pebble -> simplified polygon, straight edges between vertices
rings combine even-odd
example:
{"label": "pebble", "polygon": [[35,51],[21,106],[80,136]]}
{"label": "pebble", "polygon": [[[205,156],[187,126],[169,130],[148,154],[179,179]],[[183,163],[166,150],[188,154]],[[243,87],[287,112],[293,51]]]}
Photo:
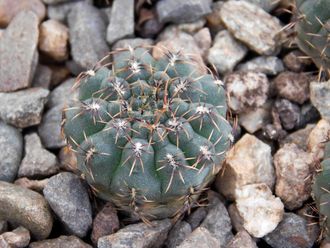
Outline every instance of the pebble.
{"label": "pebble", "polygon": [[244,185],[258,183],[265,183],[271,188],[273,188],[275,181],[275,173],[272,162],[271,147],[255,137],[255,136],[249,134],[245,134],[231,149],[227,154],[227,155],[223,169],[223,173],[219,173],[218,177],[216,178],[215,185],[218,191],[223,194],[227,198],[233,200],[235,199],[235,191]]}
{"label": "pebble", "polygon": [[265,10],[266,12],[270,12],[276,8],[279,4],[280,1],[278,0],[243,0],[249,2],[258,6]]}
{"label": "pebble", "polygon": [[12,248],[10,247],[17,248],[22,248],[27,247],[30,241],[30,234],[28,230],[26,228],[22,227],[19,227],[13,230],[14,231],[4,233],[0,235],[0,247],[7,248],[5,247]]}
{"label": "pebble", "polygon": [[196,229],[205,218],[207,215],[207,211],[205,207],[198,207],[197,209],[188,216],[186,220],[190,225],[192,230]]}
{"label": "pebble", "polygon": [[192,231],[190,224],[185,221],[178,221],[173,227],[169,233],[167,239],[165,243],[165,246],[168,248],[175,248],[181,244]]}
{"label": "pebble", "polygon": [[128,48],[130,45],[132,48],[141,47],[152,47],[150,46],[154,45],[154,40],[150,39],[136,38],[130,38],[128,39],[123,39],[119,40],[112,46],[112,50],[114,50],[122,48]]}
{"label": "pebble", "polygon": [[208,229],[202,227],[198,227],[189,235],[187,239],[182,242],[177,248],[189,248],[193,247],[204,248],[220,248],[220,242],[212,235]]}
{"label": "pebble", "polygon": [[321,115],[324,120],[330,121],[330,80],[326,82],[311,82],[310,87],[310,98],[313,105],[317,108]]}
{"label": "pebble", "polygon": [[206,16],[207,24],[208,28],[209,27],[212,34],[213,35],[214,35],[221,31],[225,29],[225,28],[220,17],[220,10],[224,2],[222,1],[216,1],[218,2],[213,2],[211,7],[212,11],[211,13]]}
{"label": "pebble", "polygon": [[237,69],[241,71],[251,71],[260,72],[270,76],[274,76],[283,71],[284,71],[284,66],[282,60],[281,61],[278,57],[272,56],[260,56],[239,65]]}
{"label": "pebble", "polygon": [[242,230],[243,231],[239,231],[231,241],[226,247],[227,248],[243,248],[241,247],[248,248],[257,248],[257,247],[256,243],[246,231]]}
{"label": "pebble", "polygon": [[306,151],[307,151],[307,143],[308,137],[315,126],[315,124],[308,124],[305,128],[301,129],[298,130],[288,135],[282,140],[280,140],[280,145],[282,148],[285,144],[289,143],[292,143],[296,145],[299,149]]}
{"label": "pebble", "polygon": [[25,11],[18,13],[4,32],[1,38],[0,43],[0,92],[9,92],[28,87],[31,85],[34,73],[36,69],[38,58],[37,46],[39,33],[38,27],[39,23],[38,18],[32,11]]}
{"label": "pebble", "polygon": [[238,41],[234,39],[230,33],[226,29],[218,33],[215,37],[213,42],[213,46],[209,49],[208,53],[207,58],[208,63],[212,64],[215,66],[219,73],[224,74],[224,73],[232,71],[234,68],[244,57],[247,54],[248,50],[245,46]]}
{"label": "pebble", "polygon": [[181,31],[187,32],[188,33],[192,35],[193,35],[199,31],[205,26],[206,22],[205,18],[201,18],[193,22],[188,23],[174,24],[173,25],[179,29]]}
{"label": "pebble", "polygon": [[39,22],[45,18],[46,14],[46,9],[43,3],[39,0],[1,0],[0,3],[0,27],[6,27],[11,21],[19,12],[26,11],[31,11],[35,13],[37,17]]}
{"label": "pebble", "polygon": [[33,180],[27,178],[27,177],[23,177],[16,180],[15,180],[14,184],[37,192],[41,194],[44,188],[48,182],[49,179],[48,178],[40,180]]}
{"label": "pebble", "polygon": [[63,65],[53,65],[50,67],[52,71],[51,86],[54,87],[60,84],[70,77],[71,75],[71,73],[67,67]]}
{"label": "pebble", "polygon": [[289,100],[297,103],[302,104],[309,99],[309,85],[310,79],[307,75],[302,73],[286,72],[282,72],[274,79],[273,84],[274,84],[276,89],[279,96]]}
{"label": "pebble", "polygon": [[65,61],[69,55],[68,51],[69,29],[65,25],[60,22],[55,20],[49,19],[41,24],[40,27],[39,44],[38,42],[39,50],[51,58],[58,62]]}
{"label": "pebble", "polygon": [[71,50],[71,54],[76,63],[82,67],[88,69],[95,65],[96,63],[108,54],[109,50],[105,40],[106,27],[106,23],[102,17],[102,12],[96,8],[84,2],[78,2],[75,6],[70,12],[68,16],[69,31]]}
{"label": "pebble", "polygon": [[41,88],[31,88],[28,89],[10,93],[0,93],[0,118],[7,123],[15,126],[19,128],[23,128],[36,125],[40,123],[45,105],[48,99],[49,91],[45,89]]}
{"label": "pebble", "polygon": [[23,226],[29,230],[34,238],[39,240],[47,238],[50,233],[52,228],[53,222],[52,216],[48,205],[44,198],[39,194],[31,190],[9,183],[0,181],[0,219],[6,220]]}
{"label": "pebble", "polygon": [[18,177],[39,178],[47,177],[52,175],[58,172],[59,168],[56,156],[52,153],[43,148],[41,141],[39,137],[35,132],[31,134],[25,135],[24,139],[25,141],[25,155],[23,159],[20,167],[18,171]]}
{"label": "pebble", "polygon": [[216,197],[214,197],[211,201],[208,208],[208,213],[204,220],[203,221],[200,226],[206,228],[212,235],[214,237],[219,241],[221,246],[225,247],[230,240],[231,240],[233,236],[232,231],[232,227],[230,218],[226,208],[224,204]]}
{"label": "pebble", "polygon": [[282,221],[273,232],[264,237],[265,241],[274,248],[308,248],[312,247],[318,236],[318,232],[309,232],[309,227],[305,219],[293,213],[285,213]]}
{"label": "pebble", "polygon": [[[47,12],[49,19],[56,20],[66,24],[67,22],[67,17],[71,10],[75,8],[79,2],[79,0],[78,1],[66,2],[54,5],[51,5],[47,6]],[[88,0],[84,1],[87,2]],[[82,1],[84,0],[80,0]]]}
{"label": "pebble", "polygon": [[274,156],[274,162],[276,174],[276,179],[275,192],[277,196],[281,198],[282,201],[287,209],[292,210],[296,209],[302,206],[305,201],[310,197],[312,180],[312,171],[314,164],[312,156],[308,153],[300,149],[294,144],[286,144],[278,150]]}
{"label": "pebble", "polygon": [[50,206],[54,212],[58,217],[63,224],[66,230],[71,234],[75,235],[79,237],[85,237],[92,225],[92,212],[91,205],[89,200],[88,193],[85,187],[81,181],[78,176],[68,172],[62,172],[50,178],[48,182],[43,191],[43,193]]}
{"label": "pebble", "polygon": [[231,222],[233,226],[233,230],[237,232],[244,231],[246,231],[245,230],[243,226],[243,222],[244,223],[243,219],[240,215],[237,208],[235,203],[233,203],[228,206],[228,211],[231,221]]}
{"label": "pebble", "polygon": [[275,53],[280,43],[278,35],[282,28],[278,19],[272,16],[259,7],[246,1],[229,1],[224,3],[220,11],[220,15],[223,22],[234,37],[246,44],[251,49],[261,55],[271,55]]}
{"label": "pebble", "polygon": [[46,4],[52,5],[66,2],[70,2],[72,0],[41,0]]}
{"label": "pebble", "polygon": [[0,220],[0,234],[1,234],[7,231],[8,225],[8,223],[6,221]]}
{"label": "pebble", "polygon": [[60,166],[62,170],[73,172],[77,172],[77,157],[75,153],[67,146],[64,146],[60,151],[58,156],[60,161]]}
{"label": "pebble", "polygon": [[102,208],[100,212],[98,212],[93,221],[93,225],[92,230],[91,239],[94,244],[97,244],[99,238],[108,235],[112,234],[118,231],[119,229],[119,220],[117,215],[117,211],[114,206],[110,203],[106,203],[106,205]]}
{"label": "pebble", "polygon": [[134,224],[129,225],[121,229],[114,234],[102,237],[98,241],[98,248],[111,248],[115,247],[126,248],[145,248],[147,247],[158,248],[162,246],[172,225],[171,221],[168,219],[163,219],[165,220],[152,221],[151,224],[142,223]]}
{"label": "pebble", "polygon": [[302,118],[300,108],[297,104],[293,103],[286,99],[277,99],[273,107],[274,114],[278,115],[281,123],[284,129],[289,130],[291,130],[299,126]]}
{"label": "pebble", "polygon": [[211,5],[212,1],[208,0],[194,0],[184,1],[168,0],[164,0],[158,2],[156,6],[157,14],[160,22],[164,23],[166,22],[183,23],[187,23],[195,21],[207,14],[211,13]]}
{"label": "pebble", "polygon": [[63,236],[63,235],[59,237],[54,239],[49,239],[41,241],[34,242],[30,243],[29,248],[91,248],[93,247],[87,244],[77,237],[75,236]]}
{"label": "pebble", "polygon": [[249,133],[254,133],[259,130],[261,129],[267,124],[271,122],[271,110],[273,103],[272,101],[268,101],[261,107],[259,107],[255,109],[248,110],[240,114],[238,120],[240,125],[246,129]]}
{"label": "pebble", "polygon": [[321,119],[316,125],[310,133],[307,142],[307,151],[311,153],[314,157],[316,161],[318,160],[322,160],[324,156],[324,152],[325,142],[329,140],[330,136],[330,124],[327,120]]}
{"label": "pebble", "polygon": [[74,100],[78,98],[78,93],[75,91],[73,91],[73,87],[75,82],[75,78],[69,78],[52,90],[49,96],[49,99],[46,106],[50,109],[59,106],[65,107],[66,106],[70,106],[74,101]]}
{"label": "pebble", "polygon": [[310,59],[306,57],[306,55],[302,52],[299,50],[295,50],[288,53],[288,54],[284,56],[283,61],[283,62],[285,66],[289,71],[298,72],[302,72],[306,67],[312,63]]}
{"label": "pebble", "polygon": [[227,91],[229,97],[228,102],[230,109],[237,113],[241,113],[246,111],[247,109],[260,107],[264,105],[267,99],[269,88],[269,82],[266,75],[262,73],[249,71],[247,72],[236,72],[228,75],[224,78],[225,84]]}
{"label": "pebble", "polygon": [[305,104],[301,106],[301,119],[298,128],[302,128],[306,126],[306,125],[310,123],[314,123],[321,119],[321,117],[318,111],[310,102],[306,102]]}
{"label": "pebble", "polygon": [[51,84],[52,74],[53,73],[50,67],[44,65],[38,64],[34,77],[32,81],[32,87],[40,87],[45,89],[49,89]]}
{"label": "pebble", "polygon": [[202,28],[202,29],[195,33],[193,36],[194,39],[201,50],[202,56],[205,57],[207,56],[208,51],[210,48],[212,43],[212,39],[210,31],[208,28]]}
{"label": "pebble", "polygon": [[153,18],[146,20],[143,24],[141,28],[141,30],[139,30],[139,34],[141,37],[148,38],[153,38],[158,35],[159,32],[163,29],[164,25],[163,23],[160,23],[158,19],[154,16],[153,17]]}
{"label": "pebble", "polygon": [[273,231],[281,221],[283,217],[284,210],[284,206],[280,199],[280,198],[274,196],[269,188],[266,184],[262,183],[260,184],[252,184],[246,185],[236,190],[236,206],[238,211],[240,215],[243,219],[243,226],[253,237],[260,238]]}
{"label": "pebble", "polygon": [[21,160],[23,152],[23,141],[22,134],[15,128],[4,123],[4,122],[0,121],[0,151],[1,149],[0,156],[0,181],[6,181],[11,182],[15,179]]}
{"label": "pebble", "polygon": [[[107,34],[106,38],[108,43],[112,44],[116,41],[123,38],[134,36],[134,0],[114,0],[112,5],[110,22],[108,27],[107,30]],[[124,19],[123,17],[124,14]]]}

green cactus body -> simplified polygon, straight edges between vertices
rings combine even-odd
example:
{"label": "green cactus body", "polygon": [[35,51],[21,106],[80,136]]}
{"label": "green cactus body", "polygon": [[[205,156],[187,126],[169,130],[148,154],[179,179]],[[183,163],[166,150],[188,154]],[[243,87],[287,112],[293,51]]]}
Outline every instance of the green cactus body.
{"label": "green cactus body", "polygon": [[220,81],[207,74],[202,74],[192,60],[178,53],[167,52],[162,59],[155,60],[146,48],[130,48],[114,51],[111,69],[104,66],[94,71],[87,72],[77,83],[79,98],[76,104],[65,109],[63,129],[68,142],[77,155],[78,166],[90,185],[101,198],[112,201],[117,207],[129,213],[132,218],[145,220],[166,218],[181,214],[193,204],[202,190],[209,184],[221,167],[221,163],[231,142],[231,128],[226,119],[226,101],[225,92]]}
{"label": "green cactus body", "polygon": [[315,203],[320,215],[320,225],[322,228],[322,233],[326,240],[330,241],[330,142],[325,144],[324,158],[321,164],[321,172],[316,175],[314,183],[312,187],[313,195]]}
{"label": "green cactus body", "polygon": [[330,0],[296,0],[296,5],[298,14],[298,18],[296,26],[297,37],[297,41],[298,45],[302,51],[312,58],[315,63],[320,69],[320,71],[325,71],[329,77],[330,73]]}

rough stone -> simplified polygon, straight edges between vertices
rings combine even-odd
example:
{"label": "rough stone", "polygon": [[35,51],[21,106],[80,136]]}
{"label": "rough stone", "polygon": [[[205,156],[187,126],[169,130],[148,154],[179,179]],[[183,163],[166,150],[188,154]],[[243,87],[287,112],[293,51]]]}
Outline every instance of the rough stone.
{"label": "rough stone", "polygon": [[36,133],[26,135],[24,138],[25,142],[25,155],[23,159],[20,167],[18,171],[18,177],[40,178],[50,176],[58,172],[59,168],[56,156],[52,153],[43,148],[41,141],[39,137]]}
{"label": "rough stone", "polygon": [[213,46],[209,49],[208,53],[207,58],[208,63],[213,64],[221,74],[232,71],[239,61],[241,61],[247,53],[247,48],[242,44],[234,39],[231,35],[227,30],[223,30],[218,33],[215,37],[213,42]]}
{"label": "rough stone", "polygon": [[65,25],[60,22],[55,20],[50,19],[40,24],[39,46],[39,50],[48,56],[56,61],[60,62],[66,60],[68,57],[68,48],[67,48],[69,37],[69,29]]}
{"label": "rough stone", "polygon": [[318,236],[318,233],[312,232],[311,234],[308,230],[308,225],[306,220],[299,216],[293,213],[285,213],[282,221],[273,232],[264,237],[265,241],[274,248],[284,248],[282,247],[291,248],[308,248],[312,247]]}
{"label": "rough stone", "polygon": [[41,88],[32,88],[28,89],[10,93],[0,93],[0,118],[5,122],[20,128],[23,128],[39,124],[41,120],[44,106],[48,99],[49,91],[45,89]]}
{"label": "rough stone", "polygon": [[325,142],[329,140],[330,136],[330,123],[322,118],[317,124],[310,133],[307,142],[307,150],[312,154],[315,159],[315,161],[320,160],[322,160],[324,156],[324,152]]}
{"label": "rough stone", "polygon": [[1,121],[0,122],[0,177],[0,181],[5,181],[12,182],[15,178],[21,161],[23,150],[23,141],[22,134],[15,128],[8,125]]}
{"label": "rough stone", "polygon": [[279,196],[287,209],[292,210],[296,209],[302,206],[304,202],[310,197],[312,180],[312,171],[314,163],[312,156],[304,151],[300,149],[294,144],[285,144],[282,148],[278,150],[274,156],[274,162],[276,174],[276,178],[275,192],[277,196]]}
{"label": "rough stone", "polygon": [[241,247],[248,248],[257,248],[257,247],[256,243],[246,231],[242,230],[243,231],[238,232],[228,245],[227,244],[226,248],[243,248]]}
{"label": "rough stone", "polygon": [[302,150],[307,151],[307,143],[308,137],[315,126],[314,124],[308,124],[305,128],[301,129],[298,130],[292,133],[287,136],[282,140],[280,140],[280,146],[282,147],[285,145],[283,144],[291,143],[295,144],[298,148]]}
{"label": "rough stone", "polygon": [[43,193],[42,192],[44,188],[48,182],[49,179],[48,178],[41,180],[31,180],[25,177],[21,178],[20,178],[16,180],[15,180],[14,184],[31,190],[35,191],[39,193]]}
{"label": "rough stone", "polygon": [[236,206],[238,211],[240,215],[243,219],[243,226],[253,237],[260,238],[273,231],[281,221],[283,217],[284,210],[284,206],[280,199],[280,198],[273,196],[271,190],[266,184],[262,183],[260,184],[254,184],[246,185],[236,190]]}
{"label": "rough stone", "polygon": [[50,178],[46,186],[43,191],[44,196],[50,205],[52,209],[59,218],[68,232],[75,235],[79,237],[85,237],[92,225],[92,214],[91,205],[89,200],[88,193],[78,176],[68,172],[62,172]]}
{"label": "rough stone", "polygon": [[250,108],[255,108],[263,106],[266,102],[269,89],[269,83],[266,75],[262,73],[247,71],[249,72],[239,72],[228,75],[224,79],[227,91],[229,98],[228,104],[231,109],[235,112],[240,113],[245,111]]}
{"label": "rough stone", "polygon": [[34,77],[32,81],[32,87],[40,87],[45,89],[49,89],[51,83],[52,75],[52,70],[47,66],[39,64],[37,67]]}
{"label": "rough stone", "polygon": [[143,47],[152,47],[150,46],[154,45],[154,40],[150,39],[135,38],[131,38],[129,39],[122,39],[117,41],[112,47],[113,50],[123,48],[127,48],[130,46],[133,48],[142,46]]}
{"label": "rough stone", "polygon": [[264,73],[264,74],[272,76],[276,75],[281,72],[284,71],[284,67],[283,63],[278,57],[272,56],[259,56],[245,63],[238,66],[238,70],[245,71],[252,71]]}
{"label": "rough stone", "polygon": [[70,37],[71,53],[74,60],[82,67],[88,69],[95,65],[96,63],[108,54],[109,50],[105,40],[106,27],[106,23],[102,17],[102,12],[96,8],[84,2],[78,2],[75,6],[70,12],[68,16],[69,31]]}
{"label": "rough stone", "polygon": [[170,22],[181,23],[192,22],[197,20],[203,16],[207,14],[211,13],[211,5],[212,1],[208,0],[193,0],[185,1],[167,0],[159,1],[156,6],[157,14],[159,19],[161,23]]}
{"label": "rough stone", "polygon": [[280,32],[282,28],[278,19],[272,16],[259,7],[246,1],[229,1],[224,3],[220,11],[220,15],[223,22],[231,33],[239,40],[246,44],[248,46],[254,51],[262,55],[270,55],[275,53],[280,43],[278,41]]}
{"label": "rough stone", "polygon": [[165,244],[167,248],[175,248],[181,244],[192,231],[190,224],[185,221],[181,221],[176,223],[169,233]]}
{"label": "rough stone", "polygon": [[112,234],[118,231],[119,227],[119,221],[115,207],[110,203],[107,203],[96,216],[93,221],[93,225],[91,237],[93,244],[97,244],[99,238],[108,235]]}
{"label": "rough stone", "polygon": [[295,50],[288,53],[288,54],[284,56],[283,61],[284,64],[288,70],[295,72],[302,72],[306,67],[312,63],[311,60],[312,59],[307,58],[305,54],[299,50]]}
{"label": "rough stone", "polygon": [[15,17],[4,32],[1,38],[0,43],[0,92],[9,92],[28,87],[30,87],[37,64],[38,53],[37,52],[37,46],[39,33],[38,26],[38,17],[31,11],[24,11],[15,16]]}
{"label": "rough stone", "polygon": [[111,11],[111,16],[109,25],[107,29],[107,40],[109,44],[113,44],[116,41],[120,39],[132,36],[134,36],[134,0],[114,0],[113,3]]}
{"label": "rough stone", "polygon": [[310,87],[310,98],[313,105],[317,108],[321,115],[324,120],[330,121],[330,80],[326,82],[311,82]]}
{"label": "rough stone", "polygon": [[31,190],[12,184],[5,182],[0,181],[0,219],[8,221],[22,226],[26,228],[31,232],[33,237],[37,239],[43,239],[47,238],[51,231],[53,222],[52,216],[48,205],[44,198],[39,194]]}
{"label": "rough stone", "polygon": [[193,231],[188,237],[188,238],[181,243],[182,244],[176,247],[178,248],[189,248],[193,247],[204,248],[220,248],[220,242],[212,235],[208,229],[201,227],[199,227]]}
{"label": "rough stone", "polygon": [[30,234],[28,230],[26,228],[22,227],[19,227],[13,230],[14,231],[4,233],[1,235],[0,236],[0,247],[2,247],[7,248],[5,247],[12,248],[10,247],[18,248],[22,248],[27,247],[30,241]]}
{"label": "rough stone", "polygon": [[156,221],[151,222],[152,226],[144,223],[132,224],[125,227],[120,230],[114,234],[102,237],[98,241],[98,248],[111,248],[115,247],[128,248],[134,247],[135,248],[148,248],[146,247],[158,248],[162,246],[172,225],[170,219],[166,219],[162,220]]}
{"label": "rough stone", "polygon": [[76,248],[91,248],[93,247],[89,245],[84,242],[80,239],[74,236],[60,236],[60,237],[53,239],[49,239],[41,241],[35,242],[30,243],[29,248]]}
{"label": "rough stone", "polygon": [[217,190],[229,199],[235,199],[235,191],[241,187],[248,184],[263,183],[267,184],[271,188],[273,188],[275,181],[275,172],[272,164],[271,147],[250,134],[245,134],[231,149],[228,153],[223,168],[223,172],[219,173],[215,183]]}
{"label": "rough stone", "polygon": [[301,113],[300,107],[297,104],[293,103],[286,99],[277,99],[273,107],[274,114],[278,116],[282,125],[284,129],[289,130],[291,130],[299,126],[302,118]]}
{"label": "rough stone", "polygon": [[0,27],[6,27],[17,14],[22,11],[31,11],[35,13],[38,18],[39,22],[45,17],[46,13],[46,9],[42,2],[39,0],[1,0],[0,3]]}

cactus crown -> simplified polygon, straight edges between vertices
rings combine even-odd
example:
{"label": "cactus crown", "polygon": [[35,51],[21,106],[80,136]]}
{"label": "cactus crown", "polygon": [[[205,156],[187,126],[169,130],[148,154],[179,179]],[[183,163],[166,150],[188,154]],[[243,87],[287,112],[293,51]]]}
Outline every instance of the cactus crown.
{"label": "cactus crown", "polygon": [[221,82],[209,74],[202,73],[194,61],[180,53],[166,52],[162,58],[156,60],[146,48],[138,47],[117,50],[112,53],[112,62],[95,70],[88,71],[78,78],[76,87],[79,92],[79,98],[75,105],[65,109],[63,130],[68,142],[77,155],[79,168],[91,186],[101,198],[112,201],[119,208],[129,213],[134,218],[146,220],[170,217],[181,213],[192,205],[198,195],[214,177],[220,169],[222,159],[231,142],[231,128],[225,118],[226,110],[226,97]]}

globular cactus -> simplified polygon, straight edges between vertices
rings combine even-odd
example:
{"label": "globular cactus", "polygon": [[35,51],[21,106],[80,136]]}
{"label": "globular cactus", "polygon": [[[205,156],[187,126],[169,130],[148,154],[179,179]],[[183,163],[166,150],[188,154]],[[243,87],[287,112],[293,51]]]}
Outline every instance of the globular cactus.
{"label": "globular cactus", "polygon": [[165,52],[165,56],[157,61],[146,48],[139,47],[116,50],[112,54],[112,62],[95,70],[90,70],[77,80],[79,99],[76,105],[66,109],[64,113],[63,130],[68,142],[77,155],[78,166],[88,182],[99,197],[113,202],[117,207],[126,212],[133,218],[145,220],[166,218],[181,214],[189,208],[221,168],[221,163],[231,142],[231,127],[226,119],[226,96],[220,80],[216,80],[212,75],[203,73],[192,59],[179,53]]}
{"label": "globular cactus", "polygon": [[314,183],[312,187],[313,195],[320,217],[320,224],[322,232],[321,238],[322,236],[328,241],[330,241],[330,141],[325,146],[324,157],[321,163],[321,167],[320,172],[316,175]]}
{"label": "globular cactus", "polygon": [[296,0],[297,20],[296,26],[297,37],[297,41],[299,48],[311,58],[319,68],[321,72],[325,72],[330,77],[330,0]]}

